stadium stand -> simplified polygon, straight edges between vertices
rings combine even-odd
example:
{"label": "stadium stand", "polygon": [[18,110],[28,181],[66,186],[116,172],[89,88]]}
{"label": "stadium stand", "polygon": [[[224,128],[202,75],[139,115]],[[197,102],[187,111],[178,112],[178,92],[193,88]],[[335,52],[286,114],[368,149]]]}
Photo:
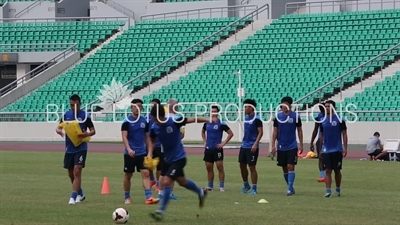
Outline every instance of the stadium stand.
{"label": "stadium stand", "polygon": [[[354,97],[350,98],[346,98],[342,104],[355,104],[359,108],[363,110],[400,110],[400,71],[398,71],[395,76],[391,77],[387,77],[384,81],[378,83],[374,86],[370,88],[366,88],[362,93],[356,93]],[[387,112],[382,115],[379,113],[375,113],[366,113],[368,117],[364,118],[361,118],[361,120],[374,121],[400,121],[400,113],[391,113]]]}
{"label": "stadium stand", "polygon": [[[146,102],[155,97],[163,99],[173,96],[183,102],[237,102],[237,81],[231,73],[240,69],[243,71],[242,85],[246,90],[246,97],[257,99],[262,105],[277,105],[282,96],[289,95],[296,99],[301,97],[393,46],[398,43],[400,36],[400,9],[350,12],[322,14],[296,15],[286,15],[275,21],[256,34],[197,70],[144,98]],[[370,74],[376,72],[377,68],[383,66],[384,62],[377,62],[361,73],[348,78],[345,83],[353,83],[363,78],[365,74]],[[224,84],[215,89],[215,82],[216,77]],[[195,112],[195,106],[186,106],[185,111]],[[337,87],[333,87],[324,94],[333,94]],[[396,55],[388,56],[385,61],[393,61]]]}
{"label": "stadium stand", "polygon": [[[120,26],[124,25],[126,21],[103,21],[99,22],[91,21],[86,22],[42,22],[34,23],[36,22],[16,23],[3,23],[0,27],[0,44],[33,44],[54,43],[78,43],[79,52],[83,53],[89,51],[97,46],[99,42],[101,42],[107,39],[112,35],[119,31]],[[41,51],[60,51],[60,49],[49,47],[36,48],[31,50],[36,52]],[[17,45],[15,45],[11,52],[26,51],[27,49],[19,49]],[[0,48],[0,52],[4,51]],[[11,51],[7,48],[7,52]]]}
{"label": "stadium stand", "polygon": [[[78,93],[87,101],[94,100],[99,94],[99,89],[102,89],[102,85],[111,83],[113,78],[124,83],[170,57],[226,26],[238,18],[228,17],[230,18],[219,18],[172,20],[140,21],[108,44],[101,48],[93,55],[65,73],[49,82],[35,91],[10,105],[6,107],[5,111],[11,112],[15,111],[22,112],[42,112],[46,110],[46,105],[51,104],[63,105],[68,103],[64,99],[58,96],[68,96],[74,93]],[[156,75],[155,80],[181,65],[186,61],[191,59],[205,49],[197,49],[198,51],[179,59],[169,68],[165,68]],[[235,32],[237,28],[233,28],[227,32],[207,43],[209,47],[219,42],[219,38],[225,38]],[[37,115],[31,115],[25,119],[28,121],[46,121],[45,114],[40,117],[34,117]],[[131,87],[146,85],[148,80],[141,80],[142,83],[136,83]]]}

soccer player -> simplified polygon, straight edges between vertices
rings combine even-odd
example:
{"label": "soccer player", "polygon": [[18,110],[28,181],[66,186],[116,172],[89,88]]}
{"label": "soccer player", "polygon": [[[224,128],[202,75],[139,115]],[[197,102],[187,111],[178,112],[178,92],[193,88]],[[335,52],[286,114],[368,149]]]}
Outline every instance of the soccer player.
{"label": "soccer player", "polygon": [[319,138],[321,133],[319,132],[321,123],[325,118],[324,113],[325,115],[325,109],[324,104],[323,102],[319,104],[319,106],[320,112],[315,119],[315,125],[313,131],[311,140],[310,145],[310,149],[313,153],[314,151],[314,142],[316,137],[318,136],[318,138],[316,142],[316,149],[318,160],[318,166],[320,173],[320,177],[316,180],[319,182],[325,182],[325,172],[323,166],[321,154],[321,149],[320,138]]}
{"label": "soccer player", "polygon": [[[224,192],[224,182],[225,176],[223,164],[223,148],[231,139],[234,135],[232,131],[225,122],[222,121],[218,118],[219,110],[218,106],[211,106],[211,121],[204,123],[201,133],[205,148],[204,157],[203,159],[205,163],[207,172],[208,181],[207,190],[209,191],[213,190],[214,172],[214,162],[215,162],[219,175],[219,179],[220,183],[219,187],[221,192]],[[227,132],[228,136],[222,143],[223,132]]]}
{"label": "soccer player", "polygon": [[[295,112],[291,110],[291,106],[293,102],[292,98],[287,96],[281,99],[281,103],[280,105],[281,111],[277,113],[276,117],[274,120],[273,125],[274,127],[272,140],[273,152],[277,152],[277,165],[282,167],[284,178],[287,184],[287,197],[295,194],[294,184],[295,178],[295,167],[297,164],[298,156],[298,152],[301,154],[303,150],[303,135],[301,119],[299,115]],[[298,145],[296,138],[296,129],[300,144]]]}
{"label": "soccer player", "polygon": [[186,164],[186,154],[181,139],[180,127],[181,127],[189,123],[202,122],[208,122],[208,118],[194,118],[172,117],[166,117],[163,106],[159,105],[154,105],[151,111],[151,115],[154,121],[153,125],[150,132],[150,137],[151,139],[148,157],[153,158],[153,147],[157,139],[160,140],[163,147],[164,155],[164,163],[162,167],[161,175],[164,176],[162,180],[164,189],[160,206],[155,212],[150,214],[151,217],[156,220],[161,220],[165,212],[168,203],[171,197],[170,193],[172,183],[176,180],[180,186],[185,187],[185,188],[194,192],[198,195],[200,208],[204,206],[204,202],[207,192],[198,186],[192,181],[185,178],[184,172],[184,168]]}
{"label": "soccer player", "polygon": [[387,151],[382,149],[384,149],[380,139],[380,134],[379,132],[375,132],[371,138],[369,138],[367,143],[366,150],[367,154],[370,156],[370,160],[384,160],[387,154]]}
{"label": "soccer player", "polygon": [[320,126],[322,149],[321,153],[326,176],[325,178],[326,192],[325,197],[327,198],[331,197],[332,171],[336,172],[335,173],[336,193],[337,196],[340,196],[341,190],[341,182],[342,176],[341,172],[342,166],[342,160],[347,154],[347,146],[348,142],[347,131],[347,127],[345,121],[339,116],[335,112],[335,102],[331,100],[325,101],[326,115],[326,119],[322,122]]}
{"label": "soccer player", "polygon": [[[162,147],[160,142],[157,139],[155,146],[154,145],[153,156],[155,158],[159,158],[159,163],[156,169],[156,176],[154,179],[154,174],[153,170],[149,170],[150,172],[150,185],[151,189],[155,184],[156,186],[156,191],[159,191],[159,183],[160,179],[161,167],[163,159]],[[149,127],[151,127],[154,122],[151,117],[150,112],[147,116],[147,120],[149,124]],[[151,107],[152,107],[156,104],[161,104],[161,102],[160,100],[155,98],[151,102]]]}
{"label": "soccer player", "polygon": [[[246,115],[244,122],[244,135],[242,140],[242,144],[239,152],[238,161],[240,166],[241,174],[244,185],[240,193],[247,193],[251,189],[249,194],[253,195],[257,194],[257,186],[258,176],[256,168],[259,152],[259,143],[263,135],[263,124],[260,117],[256,114],[255,110],[257,105],[255,100],[249,99],[244,100],[244,110]],[[248,175],[249,173],[247,167],[249,167],[251,175],[252,187],[250,187],[248,180]]]}
{"label": "soccer player", "polygon": [[144,166],[144,160],[147,154],[146,147],[146,143],[149,143],[149,126],[146,120],[140,113],[143,108],[143,104],[142,100],[138,99],[133,99],[131,102],[131,106],[132,114],[126,117],[123,122],[121,129],[122,139],[125,147],[124,154],[124,179],[123,183],[125,194],[125,204],[131,204],[131,198],[130,194],[131,184],[131,179],[133,174],[136,170],[141,173],[142,179],[142,183],[145,190],[146,204],[156,204],[159,200],[152,197],[152,194],[150,186],[149,170]]}
{"label": "soccer player", "polygon": [[[88,148],[88,144],[85,142],[78,146],[74,146],[68,135],[65,135],[65,139],[66,150],[64,158],[64,168],[68,170],[68,174],[70,178],[72,185],[72,193],[69,202],[70,206],[85,200],[85,196],[81,187],[81,181],[82,170],[85,166],[85,164]],[[71,121],[78,120],[83,133],[79,135],[80,138],[84,138],[86,137],[95,135],[96,132],[93,123],[89,114],[85,111],[80,109],[81,105],[81,97],[75,94],[70,97],[70,105],[71,109],[65,112],[60,122],[67,121],[65,122]],[[63,137],[64,135],[61,125],[56,128],[56,133]]]}
{"label": "soccer player", "polygon": [[[178,100],[172,98],[167,101],[167,107],[169,114],[168,112],[167,117],[171,117],[173,118],[175,117],[177,112],[178,112],[179,103]],[[174,200],[179,200],[180,198],[178,196],[174,195],[172,191],[174,187],[174,181],[171,186],[171,199]],[[185,135],[185,128],[186,127],[182,126],[180,128],[181,139],[183,139]],[[159,189],[159,198],[162,198],[163,192],[162,182],[160,182]],[[163,177],[162,174],[159,179],[161,181]],[[165,111],[165,108],[164,109]]]}

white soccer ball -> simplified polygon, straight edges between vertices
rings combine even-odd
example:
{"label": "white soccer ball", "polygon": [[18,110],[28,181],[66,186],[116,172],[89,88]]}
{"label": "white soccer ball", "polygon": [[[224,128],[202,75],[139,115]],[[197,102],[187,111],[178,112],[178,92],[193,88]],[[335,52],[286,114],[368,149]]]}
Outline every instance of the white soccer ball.
{"label": "white soccer ball", "polygon": [[118,208],[113,212],[112,217],[113,221],[117,224],[124,224],[128,222],[129,218],[129,214],[127,210],[123,208]]}

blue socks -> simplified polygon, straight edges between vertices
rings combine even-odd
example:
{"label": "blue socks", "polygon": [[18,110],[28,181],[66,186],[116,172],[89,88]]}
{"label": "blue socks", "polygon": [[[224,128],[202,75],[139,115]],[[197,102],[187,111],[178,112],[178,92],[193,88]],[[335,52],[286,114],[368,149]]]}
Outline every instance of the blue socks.
{"label": "blue socks", "polygon": [[250,189],[250,186],[247,180],[245,183],[244,181],[244,187],[245,187]]}
{"label": "blue socks", "polygon": [[331,188],[326,188],[326,193],[332,194],[331,193]]}
{"label": "blue socks", "polygon": [[[199,196],[202,192],[202,189],[199,187],[192,181],[188,179],[187,178],[187,183],[185,187],[185,188],[194,192],[198,194]],[[166,194],[165,192],[165,188],[164,190],[164,194]]]}
{"label": "blue socks", "polygon": [[253,184],[252,186],[252,190],[257,191],[257,184]]}
{"label": "blue socks", "polygon": [[294,189],[293,190],[293,186],[295,179],[295,172],[293,171],[289,171],[288,176],[288,189],[289,191],[293,191]]}
{"label": "blue socks", "polygon": [[320,176],[321,178],[325,178],[325,173],[322,169],[322,171],[320,171]]}
{"label": "blue socks", "polygon": [[158,210],[164,212],[168,203],[170,199],[171,191],[171,187],[169,186],[165,186],[167,187],[163,187],[163,191],[162,200]]}
{"label": "blue socks", "polygon": [[208,182],[208,186],[206,186],[212,189],[213,187],[213,182]]}
{"label": "blue socks", "polygon": [[76,200],[78,193],[76,192],[72,192],[71,197],[72,198],[75,200]]}
{"label": "blue socks", "polygon": [[150,199],[148,198],[152,197],[152,191],[150,189],[146,189],[145,191],[145,195],[146,199]]}
{"label": "blue socks", "polygon": [[283,175],[286,182],[288,185],[288,173],[284,173]]}
{"label": "blue socks", "polygon": [[78,191],[78,195],[83,196],[84,196],[84,194],[82,189],[81,187]]}
{"label": "blue socks", "polygon": [[125,191],[124,193],[125,199],[131,198],[130,197],[130,192],[129,191]]}
{"label": "blue socks", "polygon": [[220,186],[219,184],[220,188],[224,188],[224,181],[220,181]]}
{"label": "blue socks", "polygon": [[154,181],[155,180],[154,175],[151,174],[150,177],[150,181]]}
{"label": "blue socks", "polygon": [[341,189],[340,187],[336,187],[336,192],[340,193]]}

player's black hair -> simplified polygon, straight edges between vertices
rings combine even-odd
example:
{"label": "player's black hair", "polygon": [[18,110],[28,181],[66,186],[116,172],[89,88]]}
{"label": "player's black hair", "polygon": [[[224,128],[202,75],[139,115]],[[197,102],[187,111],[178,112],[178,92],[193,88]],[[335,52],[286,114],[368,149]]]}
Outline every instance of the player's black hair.
{"label": "player's black hair", "polygon": [[288,96],[284,97],[281,99],[281,103],[287,103],[291,105],[293,102],[293,101],[292,97]]}
{"label": "player's black hair", "polygon": [[161,101],[159,99],[155,98],[150,101],[153,102],[154,102],[158,104],[161,104]]}
{"label": "player's black hair", "polygon": [[79,95],[75,94],[70,97],[70,101],[79,101],[77,102],[81,103],[81,99]]}
{"label": "player's black hair", "polygon": [[325,104],[329,104],[333,106],[333,108],[336,108],[336,104],[335,101],[331,100],[327,100],[326,102],[325,100]]}
{"label": "player's black hair", "polygon": [[218,113],[220,111],[219,107],[215,105],[213,105],[212,104],[211,109],[216,109]]}
{"label": "player's black hair", "polygon": [[257,104],[255,100],[251,99],[245,99],[243,103],[244,104],[252,105],[255,109],[257,106]]}
{"label": "player's black hair", "polygon": [[140,99],[133,99],[131,102],[131,104],[135,104],[139,103],[143,105],[143,101]]}
{"label": "player's black hair", "polygon": [[152,116],[160,118],[164,118],[165,117],[165,113],[164,106],[161,105],[161,104],[157,104],[153,106],[150,113]]}
{"label": "player's black hair", "polygon": [[376,132],[372,135],[375,136],[380,136],[380,133],[378,132]]}
{"label": "player's black hair", "polygon": [[319,109],[322,114],[326,113],[325,112],[325,102],[321,102],[320,104],[319,102]]}

